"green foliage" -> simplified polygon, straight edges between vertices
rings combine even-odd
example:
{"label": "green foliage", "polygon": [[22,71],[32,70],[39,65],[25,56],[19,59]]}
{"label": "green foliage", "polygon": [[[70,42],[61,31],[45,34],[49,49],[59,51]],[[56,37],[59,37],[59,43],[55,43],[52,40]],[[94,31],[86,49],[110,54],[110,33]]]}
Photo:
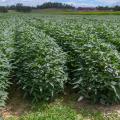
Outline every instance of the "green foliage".
{"label": "green foliage", "polygon": [[98,22],[96,26],[95,24],[96,32],[97,36],[101,39],[105,41],[104,42],[110,43],[110,44],[115,46],[118,51],[120,52],[120,30],[119,29],[120,25],[118,24],[116,24],[112,25],[108,23],[101,25],[102,24]]}
{"label": "green foliage", "polygon": [[32,7],[28,6],[23,6],[23,4],[19,3],[17,5],[16,3],[15,10],[18,12],[23,12],[28,13],[32,11]]}
{"label": "green foliage", "polygon": [[[44,18],[43,21],[41,19],[39,23],[36,21],[34,25],[36,24],[36,27],[41,28],[48,34],[52,37],[56,39],[56,41],[63,49],[68,55],[67,64],[70,80],[71,78],[70,83],[76,91],[78,91],[79,95],[91,100],[93,102],[100,102],[104,104],[107,104],[116,103],[120,102],[120,55],[118,49],[119,51],[119,33],[114,30],[113,34],[116,38],[110,36],[110,32],[107,32],[108,28],[106,29],[104,27],[104,25],[100,24],[96,24],[97,21],[93,25],[93,21],[92,19],[90,23],[87,23],[89,19],[83,18],[85,19],[84,24],[80,21],[73,18],[70,20],[67,19],[63,21],[56,18],[55,21],[51,18],[48,20],[44,20],[47,18]],[[99,27],[105,29],[105,30],[101,29],[99,29]],[[112,28],[111,24],[109,27]],[[107,27],[107,22],[106,25]]]}
{"label": "green foliage", "polygon": [[[105,104],[112,103],[120,103],[120,31],[119,16],[98,16],[79,16],[57,16],[31,15],[33,14],[27,16],[22,14],[18,15],[14,14],[15,15],[12,19],[11,15],[0,15],[0,46],[1,44],[0,53],[0,106],[3,105],[7,97],[7,89],[9,86],[9,80],[15,73],[17,78],[17,82],[20,86],[25,91],[25,95],[31,96],[34,102],[41,99],[49,100],[55,97],[56,95],[64,90],[64,84],[67,79],[66,70],[69,75],[68,82],[75,90],[79,95],[85,98],[89,99],[93,102],[100,102]],[[67,69],[65,67],[67,64]],[[13,68],[15,68],[13,73]],[[49,35],[50,37],[46,36]]]}
{"label": "green foliage", "polygon": [[9,82],[11,70],[12,70],[12,62],[11,64],[13,52],[14,51],[13,46],[13,39],[14,35],[11,31],[11,29],[7,29],[2,31],[1,30],[0,37],[0,47],[1,45],[0,50],[0,107],[4,106],[5,105],[5,101],[7,98],[7,93],[8,95],[7,91],[6,91],[9,86],[10,82]]}
{"label": "green foliage", "polygon": [[80,95],[84,96],[85,98],[89,99],[93,102],[100,102],[104,104],[113,103],[113,102],[116,103],[120,101],[120,76],[120,66],[119,68],[120,62],[120,57],[119,53],[115,50],[114,50],[110,48],[112,47],[107,44],[99,41],[96,43],[97,42],[91,43],[87,43],[80,47],[75,50],[79,53],[77,53],[76,66],[77,66],[74,72],[74,77],[72,81],[73,86],[74,84],[74,89],[76,89],[78,90]]}
{"label": "green foliage", "polygon": [[16,48],[15,53],[15,66],[18,68],[15,70],[18,82],[22,88],[25,92],[26,95],[31,96],[31,97],[33,101],[37,101],[42,99],[46,100],[50,100],[50,99],[55,97],[58,93],[63,92],[64,88],[64,82],[66,81],[67,77],[64,71],[65,69],[64,64],[65,66],[66,60],[66,59],[65,55],[59,47],[54,41],[55,40],[47,36],[41,32],[39,30],[39,32],[33,27],[29,27],[31,26],[25,24],[19,28],[20,29],[16,31],[16,40],[15,44]]}
{"label": "green foliage", "polygon": [[[59,12],[58,11],[58,14],[65,15],[120,15],[120,11],[115,11],[117,12],[112,11],[114,12],[109,11],[105,12],[106,11],[101,12],[103,11],[97,11],[93,12],[95,11],[91,12],[86,12],[76,11],[78,12],[74,11],[68,12],[70,11],[67,12],[63,11]],[[54,11],[53,14],[56,13],[57,15],[57,12]]]}
{"label": "green foliage", "polygon": [[40,9],[48,9],[52,8],[57,9],[74,9],[76,8],[71,5],[61,3],[55,2],[48,2],[41,5],[38,5],[37,8]]}
{"label": "green foliage", "polygon": [[3,13],[7,13],[8,12],[8,8],[3,6],[0,6],[0,14],[2,12]]}

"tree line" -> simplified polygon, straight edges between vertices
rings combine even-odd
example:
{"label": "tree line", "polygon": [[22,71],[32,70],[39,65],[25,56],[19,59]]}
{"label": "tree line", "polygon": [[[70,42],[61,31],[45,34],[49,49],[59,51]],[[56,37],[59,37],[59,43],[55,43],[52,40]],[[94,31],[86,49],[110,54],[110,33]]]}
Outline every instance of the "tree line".
{"label": "tree line", "polygon": [[28,6],[25,6],[21,3],[17,3],[19,4],[8,6],[0,6],[0,12],[6,13],[10,10],[14,10],[18,12],[31,12],[32,11],[32,7]]}
{"label": "tree line", "polygon": [[[15,4],[17,5],[5,6],[0,6],[0,12],[4,12],[5,13],[9,11],[7,10],[14,10],[18,12],[30,12],[34,9],[47,9],[51,8],[60,9],[68,9],[79,10],[84,9],[84,10],[88,9],[83,7],[75,8],[74,6],[66,4],[54,2],[49,2],[45,3],[41,5],[37,5],[36,7],[26,6],[25,6],[21,3]],[[99,6],[95,8],[89,8],[89,10],[93,10],[106,11],[106,10],[109,11],[120,11],[120,6],[108,7],[109,6],[102,7],[104,6]]]}
{"label": "tree line", "polygon": [[71,5],[61,3],[53,2],[55,3],[51,2],[47,2],[49,3],[45,3],[41,5],[39,5],[38,4],[37,9],[43,9],[52,8],[65,9],[74,9],[76,8]]}
{"label": "tree line", "polygon": [[37,5],[36,7],[26,6],[25,6],[21,3],[15,4],[17,5],[5,6],[0,6],[0,12],[8,12],[8,10],[14,10],[18,12],[30,12],[34,9],[45,9],[49,8],[64,9],[74,9],[76,8],[71,5],[69,5],[61,3],[53,2],[55,3],[51,2],[46,2],[48,3],[45,3],[41,5]]}
{"label": "tree line", "polygon": [[97,10],[101,10],[105,11],[103,10],[114,11],[120,11],[120,6],[116,6],[112,7],[107,6],[103,7],[104,6],[100,6],[96,7]]}

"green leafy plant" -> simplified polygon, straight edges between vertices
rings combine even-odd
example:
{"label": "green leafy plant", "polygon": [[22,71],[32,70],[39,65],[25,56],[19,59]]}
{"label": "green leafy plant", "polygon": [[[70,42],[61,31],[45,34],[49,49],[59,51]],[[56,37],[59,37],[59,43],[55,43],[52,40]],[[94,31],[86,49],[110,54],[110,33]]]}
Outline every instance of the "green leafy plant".
{"label": "green leafy plant", "polygon": [[67,76],[64,71],[65,70],[66,56],[65,54],[60,48],[54,41],[54,39],[50,38],[40,31],[38,32],[35,28],[25,24],[24,25],[20,27],[20,29],[16,31],[16,43],[15,60],[16,60],[15,64],[17,68],[16,70],[15,70],[18,82],[22,88],[25,92],[26,95],[31,96],[31,97],[33,101],[37,101],[42,99],[45,100],[49,100],[55,97],[58,93],[63,92],[64,88],[64,83],[67,79]]}
{"label": "green leafy plant", "polygon": [[0,28],[0,107],[3,107],[5,104],[5,102],[7,98],[8,92],[7,93],[7,88],[8,88],[10,84],[9,79],[10,79],[10,75],[12,68],[12,58],[14,50],[13,46],[14,32],[11,31],[12,27],[9,27],[9,25],[7,21],[4,21]]}

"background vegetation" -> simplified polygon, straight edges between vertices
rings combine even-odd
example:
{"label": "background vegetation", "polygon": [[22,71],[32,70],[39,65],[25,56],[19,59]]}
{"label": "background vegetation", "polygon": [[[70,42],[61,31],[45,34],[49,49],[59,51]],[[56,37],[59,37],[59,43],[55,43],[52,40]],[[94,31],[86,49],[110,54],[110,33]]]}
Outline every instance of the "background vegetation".
{"label": "background vegetation", "polygon": [[25,6],[21,3],[15,4],[17,5],[5,6],[0,6],[0,12],[4,12],[5,13],[9,11],[7,10],[13,10],[19,12],[32,12],[32,10],[36,10],[49,9],[55,9],[68,10],[72,10],[73,12],[78,11],[76,12],[81,11],[103,11],[101,12],[109,11],[109,12],[113,11],[111,12],[116,11],[120,11],[120,6],[115,6],[111,7],[107,6],[103,7],[105,6],[91,7],[79,7],[77,8],[71,5],[61,3],[55,2],[49,2],[45,3],[41,5],[37,5],[36,7],[26,6]]}

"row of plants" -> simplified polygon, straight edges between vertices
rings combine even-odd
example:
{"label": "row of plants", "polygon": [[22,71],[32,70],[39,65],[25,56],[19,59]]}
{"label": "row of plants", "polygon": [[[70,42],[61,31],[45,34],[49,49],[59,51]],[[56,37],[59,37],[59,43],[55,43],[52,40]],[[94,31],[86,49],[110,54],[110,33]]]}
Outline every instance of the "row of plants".
{"label": "row of plants", "polygon": [[111,46],[112,44],[114,48],[114,45],[116,49],[120,52],[120,28],[119,30],[120,26],[119,24],[110,25],[112,24],[106,24],[100,25],[100,22],[99,24],[95,26],[97,36],[102,39],[106,42],[111,44]]}
{"label": "row of plants", "polygon": [[43,100],[47,101],[52,99],[60,93],[64,91],[64,84],[67,80],[67,76],[65,72],[66,68],[65,67],[66,59],[66,55],[59,46],[55,43],[53,39],[49,37],[42,32],[40,31],[38,32],[36,28],[31,26],[26,23],[24,23],[18,28],[20,29],[16,29],[15,36],[15,51],[14,56],[16,69],[15,70],[16,77],[16,81],[23,90],[25,94],[25,96],[29,96],[35,102],[40,101],[38,100]]}
{"label": "row of plants", "polygon": [[4,106],[5,105],[5,101],[7,98],[8,94],[7,89],[8,89],[10,85],[10,81],[9,80],[11,79],[12,63],[13,53],[14,51],[13,46],[14,32],[12,30],[13,26],[11,25],[10,27],[10,23],[11,19],[8,20],[8,21],[4,19],[1,19],[0,32],[0,107]]}
{"label": "row of plants", "polygon": [[[54,38],[56,41],[68,55],[67,60],[67,64],[69,76],[69,82],[77,92],[79,95],[79,101],[83,98],[87,98],[93,102],[99,102],[105,104],[119,103],[120,101],[120,58],[119,47],[118,49],[119,44],[113,44],[110,42],[105,42],[110,39],[105,37],[104,38],[101,34],[105,32],[101,29],[97,29],[99,28],[98,24],[94,24],[93,22],[89,22],[85,18],[85,22],[74,19],[73,18],[69,20],[67,19],[63,21],[64,17],[62,19],[56,18],[48,18],[46,21],[46,17],[44,18],[40,18],[36,17],[35,20],[31,19],[31,24],[39,29],[43,29],[44,32]],[[115,41],[116,39],[110,36],[111,41]],[[99,24],[102,29],[102,24]],[[119,39],[117,39],[117,42],[119,42]],[[110,34],[105,34],[107,36]],[[107,26],[110,27],[112,26]]]}

